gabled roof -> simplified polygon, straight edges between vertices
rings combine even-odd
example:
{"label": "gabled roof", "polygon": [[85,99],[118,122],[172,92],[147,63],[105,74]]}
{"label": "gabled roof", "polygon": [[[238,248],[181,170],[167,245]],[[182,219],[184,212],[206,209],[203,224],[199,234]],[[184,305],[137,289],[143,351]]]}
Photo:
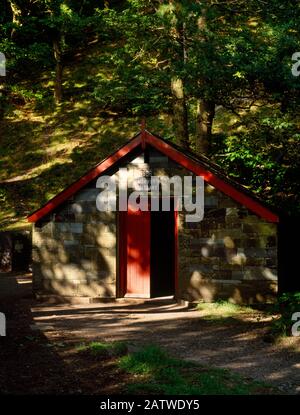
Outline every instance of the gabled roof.
{"label": "gabled roof", "polygon": [[249,191],[234,181],[230,179],[222,172],[218,166],[205,157],[196,155],[190,151],[184,150],[158,136],[153,134],[146,130],[143,130],[115,152],[98,164],[84,175],[37,210],[27,217],[29,222],[36,222],[51,212],[61,204],[76,193],[94,179],[105,172],[139,146],[143,149],[148,145],[153,147],[171,159],[195,174],[203,177],[205,181],[246,207],[252,212],[270,222],[279,222],[279,216],[268,208]]}

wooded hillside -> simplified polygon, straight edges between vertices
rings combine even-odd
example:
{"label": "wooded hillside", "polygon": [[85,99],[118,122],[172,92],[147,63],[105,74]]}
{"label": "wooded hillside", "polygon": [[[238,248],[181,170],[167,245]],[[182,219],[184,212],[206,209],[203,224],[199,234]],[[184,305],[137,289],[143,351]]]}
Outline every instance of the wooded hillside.
{"label": "wooded hillside", "polygon": [[207,0],[203,1],[145,0],[112,1],[76,0],[0,0],[0,51],[6,56],[6,76],[0,76],[0,228],[5,229],[27,225],[25,217],[138,132],[141,119],[146,116],[148,129],[183,146],[207,155],[230,175],[268,202],[292,214],[299,215],[300,165],[300,78],[294,53],[300,51],[300,3],[292,1],[268,0]]}

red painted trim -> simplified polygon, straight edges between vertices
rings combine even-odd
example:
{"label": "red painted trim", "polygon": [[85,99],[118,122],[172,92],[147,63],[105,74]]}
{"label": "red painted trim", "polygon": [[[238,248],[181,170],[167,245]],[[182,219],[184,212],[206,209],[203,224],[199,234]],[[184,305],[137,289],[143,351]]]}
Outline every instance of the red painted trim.
{"label": "red painted trim", "polygon": [[179,298],[179,287],[178,268],[178,211],[176,206],[174,206],[174,266],[175,292],[175,298]]}
{"label": "red painted trim", "polygon": [[126,293],[127,268],[127,225],[126,227],[127,212],[118,212],[118,253],[119,267],[118,284],[117,297],[124,297]]}
{"label": "red painted trim", "polygon": [[146,146],[146,131],[143,129],[142,128],[141,135],[141,145],[143,150],[145,150]]}
{"label": "red painted trim", "polygon": [[232,186],[221,179],[211,172],[207,171],[204,167],[200,166],[197,162],[191,159],[168,144],[146,131],[145,132],[145,138],[146,142],[154,147],[182,166],[196,174],[196,175],[203,176],[204,180],[226,194],[233,199],[245,206],[259,216],[260,216],[270,222],[279,222],[279,217],[268,209],[247,195],[239,191]]}
{"label": "red painted trim", "polygon": [[48,202],[42,207],[36,211],[27,218],[29,222],[36,222],[61,204],[87,184],[98,176],[103,173],[122,158],[129,153],[139,145],[141,144],[141,136],[140,134],[114,153],[83,176],[77,181],[72,184]]}

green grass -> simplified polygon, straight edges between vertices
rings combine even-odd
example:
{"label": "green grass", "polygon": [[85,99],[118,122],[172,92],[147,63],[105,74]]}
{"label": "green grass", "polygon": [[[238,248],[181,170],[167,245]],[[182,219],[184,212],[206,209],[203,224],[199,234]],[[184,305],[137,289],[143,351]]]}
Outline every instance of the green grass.
{"label": "green grass", "polygon": [[100,356],[119,356],[123,355],[127,353],[127,344],[124,342],[106,342],[108,343],[100,342],[92,342],[88,344],[83,344],[78,346],[76,350],[80,353],[89,354],[95,357]]}
{"label": "green grass", "polygon": [[134,376],[134,380],[128,384],[126,392],[138,394],[148,394],[193,395],[238,395],[267,394],[272,392],[272,388],[265,384],[258,382],[250,381],[228,370],[211,368],[198,365],[192,362],[172,358],[164,351],[156,346],[148,346],[138,351],[124,356],[120,358],[118,364],[121,369]]}
{"label": "green grass", "polygon": [[210,320],[219,320],[221,319],[235,317],[241,314],[245,313],[249,314],[250,313],[254,313],[254,310],[252,308],[245,306],[241,306],[224,300],[220,300],[212,303],[201,303],[203,302],[197,304],[196,309],[204,312],[203,319]]}

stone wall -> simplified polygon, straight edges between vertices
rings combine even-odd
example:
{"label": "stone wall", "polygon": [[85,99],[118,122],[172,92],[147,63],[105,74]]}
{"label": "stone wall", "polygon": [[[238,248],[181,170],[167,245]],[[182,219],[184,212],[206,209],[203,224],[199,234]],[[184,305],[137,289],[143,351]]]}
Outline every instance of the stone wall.
{"label": "stone wall", "polygon": [[69,200],[67,204],[43,223],[35,225],[33,233],[33,285],[34,291],[38,294],[54,294],[64,297],[76,296],[95,297],[115,297],[116,293],[116,217],[115,213],[105,213],[97,211],[95,198],[98,193],[94,187],[80,192],[73,200]]}
{"label": "stone wall", "polygon": [[212,301],[219,298],[227,299],[240,303],[255,303],[273,300],[277,290],[277,224],[266,222],[211,186],[205,185],[205,208],[204,219],[199,223],[185,223],[185,214],[181,213],[180,217],[179,236],[179,283],[180,297],[191,301],[201,299],[205,301]]}

